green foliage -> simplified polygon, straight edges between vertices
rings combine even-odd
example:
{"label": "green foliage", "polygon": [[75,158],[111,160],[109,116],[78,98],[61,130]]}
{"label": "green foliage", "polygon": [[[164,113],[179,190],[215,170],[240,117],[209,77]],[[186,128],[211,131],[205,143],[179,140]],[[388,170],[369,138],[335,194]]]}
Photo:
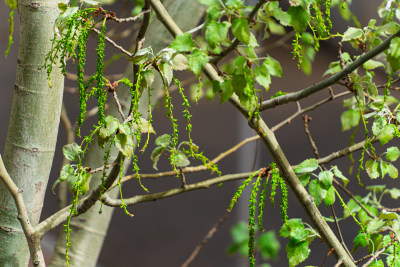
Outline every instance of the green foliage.
{"label": "green foliage", "polygon": [[7,48],[5,52],[5,56],[6,58],[8,54],[13,43],[14,22],[14,11],[17,7],[17,0],[5,0],[5,4],[9,6],[10,10],[8,22],[9,22],[9,29],[8,40],[8,44]]}

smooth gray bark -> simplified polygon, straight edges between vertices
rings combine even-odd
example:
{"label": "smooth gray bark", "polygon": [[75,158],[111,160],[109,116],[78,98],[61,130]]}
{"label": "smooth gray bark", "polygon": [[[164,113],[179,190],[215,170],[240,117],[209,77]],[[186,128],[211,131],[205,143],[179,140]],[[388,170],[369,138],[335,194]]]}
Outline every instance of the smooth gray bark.
{"label": "smooth gray bark", "polygon": [[[43,0],[22,0],[17,2],[20,20],[19,37],[19,48],[16,79],[10,121],[4,155],[4,163],[9,174],[21,191],[32,225],[36,225],[40,217],[46,188],[53,160],[59,125],[64,78],[58,68],[54,68],[52,76],[52,88],[49,87],[46,70],[40,68],[44,63],[45,55],[50,51],[53,34],[54,23],[59,13],[57,1]],[[17,217],[17,212],[14,200],[4,184],[0,183],[0,266],[27,266],[29,257],[29,251],[23,231]]]}

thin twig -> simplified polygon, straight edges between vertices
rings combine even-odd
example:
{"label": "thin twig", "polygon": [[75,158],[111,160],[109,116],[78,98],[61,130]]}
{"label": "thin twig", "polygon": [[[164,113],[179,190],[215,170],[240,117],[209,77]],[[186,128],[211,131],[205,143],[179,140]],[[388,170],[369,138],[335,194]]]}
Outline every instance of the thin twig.
{"label": "thin twig", "polygon": [[[117,44],[111,39],[109,37],[105,36],[105,40],[117,49],[121,51],[121,52],[125,54],[129,57],[132,57],[133,55],[133,54],[126,50],[121,46]],[[98,34],[102,34],[98,29],[94,28],[92,28],[93,31]]]}
{"label": "thin twig", "polygon": [[343,264],[343,260],[339,260],[337,263],[337,265],[336,263],[334,267],[338,267],[342,265]]}
{"label": "thin twig", "polygon": [[183,170],[182,172],[182,167],[179,167],[179,174],[181,178],[182,183],[181,187],[184,189],[186,189],[186,185],[187,187],[185,176]]}
{"label": "thin twig", "polygon": [[[95,174],[93,173],[99,172],[104,170],[104,166],[101,166],[101,167],[94,169],[90,170],[89,173],[91,174]],[[117,165],[120,163],[114,162],[112,163],[111,163],[105,166],[107,167],[105,168],[109,168]]]}
{"label": "thin twig", "polygon": [[367,262],[361,267],[366,267],[370,265],[371,264],[373,264],[371,263],[381,255],[379,254],[382,254],[388,247],[392,245],[392,242],[390,243],[380,250],[372,257],[371,258],[368,262]]}
{"label": "thin twig", "polygon": [[18,219],[24,232],[27,241],[31,256],[34,266],[43,267],[45,266],[45,264],[40,242],[40,238],[36,234],[30,222],[28,213],[22,195],[23,192],[20,190],[9,175],[6,169],[3,160],[0,154],[0,178],[3,182],[12,196],[18,212]]}
{"label": "thin twig", "polygon": [[126,119],[125,115],[124,114],[119,100],[116,92],[115,88],[110,88],[111,91],[119,112],[123,121],[127,120]]}
{"label": "thin twig", "polygon": [[214,235],[218,230],[223,223],[224,223],[231,213],[231,210],[227,210],[225,214],[219,219],[217,223],[213,226],[202,240],[195,248],[190,255],[182,265],[181,267],[188,267],[190,264],[196,257],[200,251]]}
{"label": "thin twig", "polygon": [[133,17],[124,18],[108,17],[112,20],[118,22],[116,23],[129,22],[138,20],[142,15],[143,15],[150,12],[150,10],[148,9],[142,9],[144,10],[137,15]]}
{"label": "thin twig", "polygon": [[305,115],[302,117],[304,124],[304,129],[306,133],[309,140],[310,144],[312,147],[314,151],[314,154],[317,159],[321,158],[320,157],[317,146],[316,145],[311,135],[311,132],[310,132],[308,123],[313,119],[307,115]]}

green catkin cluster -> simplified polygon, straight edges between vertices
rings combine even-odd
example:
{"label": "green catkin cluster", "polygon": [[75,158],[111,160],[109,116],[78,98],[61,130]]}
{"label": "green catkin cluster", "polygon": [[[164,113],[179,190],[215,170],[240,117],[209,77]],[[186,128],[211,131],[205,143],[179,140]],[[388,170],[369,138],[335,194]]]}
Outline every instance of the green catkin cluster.
{"label": "green catkin cluster", "polygon": [[103,76],[104,64],[103,66],[104,59],[105,39],[106,31],[105,20],[106,22],[105,18],[101,27],[98,39],[98,48],[96,49],[97,53],[97,62],[96,75],[95,73],[96,79],[96,94],[98,101],[98,120],[101,125],[104,121],[105,117],[104,113],[104,109],[107,98],[107,91],[103,90],[104,81],[103,80]]}
{"label": "green catkin cluster", "polygon": [[[15,4],[11,4],[10,7],[10,12],[8,21],[9,23],[9,29],[8,44],[7,48],[5,52],[5,57],[7,57],[11,47],[12,43],[13,45],[13,40],[14,22],[14,9],[17,7],[13,5]],[[12,0],[11,3],[14,3]]]}
{"label": "green catkin cluster", "polygon": [[263,217],[265,204],[267,192],[268,180],[269,176],[268,175],[263,185],[263,189],[260,196],[259,205],[258,223],[259,229],[262,231],[264,231],[263,222]]}
{"label": "green catkin cluster", "polygon": [[[173,113],[173,108],[172,99],[170,95],[166,84],[164,80],[164,78],[162,78],[164,83],[165,95],[165,100],[166,116],[170,118],[173,129],[173,132],[171,140],[171,145],[174,149],[177,145],[178,141],[178,136],[179,132],[177,123],[177,119],[174,118]],[[177,174],[177,178],[179,176],[179,172],[176,168],[175,161],[175,150],[172,150],[171,153],[170,157],[169,157],[171,165],[172,165],[174,170]]]}
{"label": "green catkin cluster", "polygon": [[270,165],[271,171],[271,192],[270,197],[271,205],[274,206],[275,206],[275,202],[276,188],[278,186],[280,178],[279,170],[277,168],[275,163],[273,163]]}
{"label": "green catkin cluster", "polygon": [[123,156],[121,156],[120,165],[120,169],[118,183],[119,190],[121,203],[120,207],[124,210],[125,214],[130,215],[128,216],[133,217],[133,215],[127,210],[127,206],[124,202],[122,191],[121,180],[124,174],[124,163],[125,157]]}
{"label": "green catkin cluster", "polygon": [[298,67],[300,67],[300,65],[302,62],[303,55],[302,57],[301,52],[302,48],[299,42],[299,40],[301,37],[302,36],[298,33],[296,33],[292,42],[293,48],[293,53],[292,51],[293,57],[294,58],[298,57]]}
{"label": "green catkin cluster", "polygon": [[254,258],[255,250],[255,225],[256,227],[255,221],[256,215],[257,197],[260,185],[261,177],[262,172],[259,172],[258,177],[256,180],[253,184],[249,201],[249,217],[248,222],[249,232],[248,251],[248,255],[251,267],[255,267],[255,256]]}
{"label": "green catkin cluster", "polygon": [[198,78],[197,93],[196,91],[195,103],[197,104],[201,94],[201,90],[203,85],[201,81],[201,77],[199,74]]}
{"label": "green catkin cluster", "polygon": [[188,136],[190,153],[191,153],[191,156],[194,156],[194,152],[192,148],[193,142],[191,136],[192,129],[191,118],[192,116],[189,111],[190,106],[189,102],[187,98],[184,94],[184,89],[183,89],[179,80],[175,78],[173,78],[174,82],[177,86],[180,94],[182,96],[183,102],[182,104],[184,107],[183,115],[187,122],[186,128]]}
{"label": "green catkin cluster", "polygon": [[[87,89],[85,88],[84,73],[84,68],[86,61],[86,44],[89,32],[85,30],[81,32],[78,38],[77,49],[77,82],[79,94],[80,113],[77,120],[78,129],[77,130],[77,135],[80,136],[80,129],[84,119],[86,112],[86,103],[88,98],[87,93]],[[88,20],[85,24],[85,26],[90,26]]]}
{"label": "green catkin cluster", "polygon": [[199,152],[201,153],[195,153],[194,156],[197,159],[201,161],[202,161],[203,165],[207,167],[213,174],[215,172],[219,175],[217,176],[221,176],[222,173],[221,172],[218,168],[218,165],[209,160],[206,156],[203,155],[203,152]]}
{"label": "green catkin cluster", "polygon": [[132,117],[133,115],[132,122],[136,125],[137,129],[134,134],[136,138],[137,143],[137,147],[139,147],[141,140],[141,115],[142,115],[139,111],[139,103],[141,94],[140,89],[140,85],[143,78],[142,74],[143,66],[141,65],[138,70],[136,76],[137,76],[135,80],[135,85],[131,87],[131,107],[132,107],[131,111]]}
{"label": "green catkin cluster", "polygon": [[282,220],[285,224],[286,223],[288,219],[287,211],[288,207],[288,190],[284,180],[280,175],[279,177],[279,184],[281,192],[281,202],[280,204]]}
{"label": "green catkin cluster", "polygon": [[363,166],[365,153],[366,148],[364,147],[362,150],[360,160],[359,158],[359,163],[358,170],[356,175],[357,181],[358,179],[358,184],[361,186],[363,186],[363,182],[362,184],[360,176],[361,170],[365,169],[364,168]]}
{"label": "green catkin cluster", "polygon": [[234,206],[237,202],[238,200],[241,196],[243,192],[243,191],[248,185],[253,178],[261,172],[258,170],[254,172],[247,178],[247,179],[243,181],[234,195],[232,199],[229,207],[228,210],[232,210]]}
{"label": "green catkin cluster", "polygon": [[[148,94],[148,127],[149,130],[152,121],[153,121],[152,116],[152,109],[153,105],[151,103],[151,90],[153,90],[149,87],[147,90]],[[147,147],[149,143],[150,137],[150,131],[148,130],[147,132],[147,136],[146,141],[141,150],[142,154],[144,152]]]}
{"label": "green catkin cluster", "polygon": [[325,20],[327,23],[326,30],[327,28],[327,32],[329,35],[329,33],[332,28],[332,22],[330,18],[331,18],[331,12],[330,14],[331,6],[331,0],[325,0],[324,4],[325,10]]}

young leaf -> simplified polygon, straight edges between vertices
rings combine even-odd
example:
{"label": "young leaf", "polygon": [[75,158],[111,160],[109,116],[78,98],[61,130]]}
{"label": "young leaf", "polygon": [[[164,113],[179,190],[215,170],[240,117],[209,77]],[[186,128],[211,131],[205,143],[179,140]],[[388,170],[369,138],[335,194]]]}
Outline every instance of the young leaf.
{"label": "young leaf", "polygon": [[265,64],[269,72],[272,76],[280,77],[280,79],[283,75],[282,66],[281,68],[280,62],[269,56],[268,56],[266,60],[263,62],[263,66]]}
{"label": "young leaf", "polygon": [[387,143],[394,138],[396,130],[396,126],[392,124],[388,124],[390,125],[385,125],[384,127],[378,136],[378,138],[381,142],[381,145],[383,145]]}
{"label": "young leaf", "polygon": [[361,29],[352,27],[349,27],[343,35],[342,42],[347,41],[353,40],[359,38],[361,38],[363,35],[363,31]]}
{"label": "young leaf", "polygon": [[310,173],[304,173],[300,175],[298,175],[298,179],[299,179],[303,186],[305,186],[309,183],[310,177]]}
{"label": "young leaf", "polygon": [[166,147],[170,144],[171,138],[172,137],[168,134],[165,134],[160,136],[155,140],[155,144],[158,146]]}
{"label": "young leaf", "polygon": [[345,131],[357,126],[360,120],[360,112],[351,108],[350,109],[342,113],[341,117],[342,131]]}
{"label": "young leaf", "polygon": [[312,180],[309,185],[309,191],[310,195],[314,198],[314,201],[316,205],[317,207],[327,195],[327,190],[323,188],[323,185],[317,180]]}
{"label": "young leaf", "polygon": [[159,159],[162,154],[166,149],[166,147],[162,146],[157,146],[152,152],[151,157],[150,157],[153,162],[153,168],[156,170],[158,170],[157,166]]}
{"label": "young leaf", "polygon": [[225,21],[223,22],[211,21],[207,26],[205,32],[205,37],[208,43],[213,49],[217,47],[220,43],[226,39],[228,32],[229,28],[231,25],[230,23]]}
{"label": "young leaf", "polygon": [[116,135],[115,144],[116,146],[124,156],[128,157],[133,153],[135,145],[131,137],[123,133],[120,133]]}
{"label": "young leaf", "polygon": [[179,151],[174,156],[174,162],[177,168],[178,167],[184,167],[189,165],[190,163],[190,162],[187,157],[183,152]]}
{"label": "young leaf", "polygon": [[271,230],[260,235],[257,241],[257,247],[259,247],[261,251],[262,258],[265,260],[272,259],[277,259],[278,257],[278,253],[280,249],[280,244],[275,235],[275,232]]}
{"label": "young leaf", "polygon": [[338,166],[333,166],[333,170],[334,174],[337,178],[343,179],[342,180],[344,184],[345,187],[349,181],[342,173],[337,167]]}
{"label": "young leaf", "polygon": [[152,50],[151,47],[147,47],[147,48],[142,49],[136,52],[136,54],[129,58],[127,59],[130,61],[134,64],[140,65],[140,64],[144,63],[147,59],[148,55],[152,54]]}
{"label": "young leaf", "polygon": [[289,260],[289,265],[290,267],[295,266],[307,259],[310,253],[309,245],[307,241],[302,242],[294,245],[289,242],[286,248],[287,254],[287,256]]}
{"label": "young leaf", "polygon": [[175,54],[172,58],[172,69],[175,70],[181,71],[182,70],[188,69],[188,61],[184,55],[180,54]]}
{"label": "young leaf", "polygon": [[220,98],[220,104],[225,102],[233,95],[234,91],[232,85],[232,80],[224,80],[224,82],[220,84],[220,91],[221,89]]}
{"label": "young leaf", "polygon": [[318,162],[317,160],[313,158],[314,159],[308,159],[299,164],[294,170],[295,173],[302,173],[311,172],[317,169],[318,167]]}
{"label": "young leaf", "polygon": [[379,165],[378,162],[375,161],[371,159],[372,160],[369,160],[365,163],[365,167],[367,172],[371,179],[375,179],[379,177],[380,175],[379,171],[378,170]]}
{"label": "young leaf", "polygon": [[243,18],[237,18],[233,21],[232,26],[232,31],[235,37],[239,39],[242,43],[247,44],[249,43],[250,39],[250,28],[248,22],[246,18],[242,17]]}
{"label": "young leaf", "polygon": [[383,129],[387,123],[385,118],[380,116],[376,118],[372,126],[372,130],[374,135],[376,136],[380,135],[379,134]]}
{"label": "young leaf", "polygon": [[158,65],[158,67],[162,75],[165,80],[167,86],[169,85],[172,80],[173,76],[173,70],[170,64],[162,61]]}
{"label": "young leaf", "polygon": [[119,121],[115,118],[111,116],[107,116],[105,119],[104,124],[100,129],[99,134],[100,137],[105,139],[106,138],[110,137],[111,135],[115,133],[119,126]]}
{"label": "young leaf", "polygon": [[399,151],[398,147],[389,147],[388,149],[387,147],[386,158],[391,161],[392,161],[392,162],[397,160],[400,155],[400,149]]}
{"label": "young leaf", "polygon": [[187,56],[189,68],[197,75],[201,75],[200,74],[203,69],[203,67],[207,64],[209,60],[208,56],[205,52],[201,51],[198,49],[194,49],[192,53],[188,55]]}
{"label": "young leaf", "polygon": [[392,178],[398,178],[398,169],[394,166],[392,164],[388,164],[387,167],[387,174]]}
{"label": "young leaf", "polygon": [[169,47],[179,52],[187,52],[191,51],[193,47],[195,47],[194,43],[193,43],[191,34],[187,32],[176,36],[175,40],[171,43]]}
{"label": "young leaf", "polygon": [[142,79],[141,80],[141,87],[145,88],[149,88],[152,84],[154,80],[154,73],[153,69],[147,69],[141,72],[141,74]]}
{"label": "young leaf", "polygon": [[334,204],[335,200],[335,193],[334,188],[332,185],[327,191],[326,197],[324,198],[324,202],[326,205],[328,207],[333,204]]}
{"label": "young leaf", "polygon": [[271,82],[271,77],[268,71],[268,69],[267,67],[264,63],[258,67],[255,67],[254,69],[254,73],[256,81],[268,91],[269,90],[269,86]]}
{"label": "young leaf", "polygon": [[84,172],[86,173],[81,174],[80,179],[80,184],[79,182],[80,187],[80,191],[83,195],[84,194],[89,190],[89,184],[92,177],[92,174],[88,173]]}
{"label": "young leaf", "polygon": [[287,13],[289,17],[289,22],[291,26],[295,29],[297,33],[301,33],[305,31],[307,28],[308,24],[310,20],[310,12],[301,6],[290,6],[287,12]]}
{"label": "young leaf", "polygon": [[74,143],[66,145],[63,148],[63,153],[66,158],[71,161],[75,161],[79,159],[79,153],[81,153],[81,147],[77,144],[74,141]]}
{"label": "young leaf", "polygon": [[319,173],[318,178],[319,180],[326,189],[330,188],[332,186],[333,174],[329,171],[324,171]]}
{"label": "young leaf", "polygon": [[291,232],[295,229],[297,228],[304,229],[304,226],[302,222],[302,219],[298,218],[294,218],[289,220],[280,228],[279,235],[283,237],[290,237]]}

